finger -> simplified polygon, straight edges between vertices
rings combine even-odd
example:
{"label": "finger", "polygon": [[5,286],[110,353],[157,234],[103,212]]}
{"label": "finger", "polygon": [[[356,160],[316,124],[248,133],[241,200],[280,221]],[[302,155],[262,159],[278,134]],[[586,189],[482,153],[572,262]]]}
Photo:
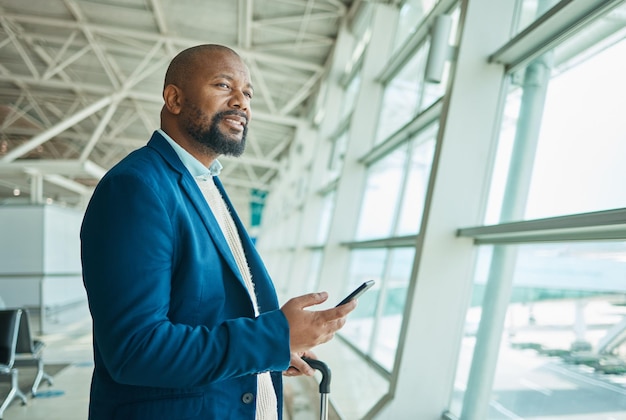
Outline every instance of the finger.
{"label": "finger", "polygon": [[299,356],[313,359],[318,359],[318,358],[314,352],[309,350],[310,351],[305,351]]}
{"label": "finger", "polygon": [[307,363],[302,359],[301,358],[297,358],[297,359],[292,360],[292,366],[296,368],[299,372],[308,376],[313,376],[314,374],[314,369]]}
{"label": "finger", "polygon": [[300,296],[292,299],[292,300],[299,308],[303,309],[312,306],[320,304],[324,302],[328,299],[328,292],[319,292],[317,293],[312,293]]}
{"label": "finger", "polygon": [[358,299],[354,299],[349,302],[345,304],[341,305],[335,308],[339,311],[337,312],[341,313],[343,317],[344,316],[351,312],[356,308],[358,303]]}
{"label": "finger", "polygon": [[287,369],[287,370],[283,372],[283,375],[286,376],[297,376],[302,374],[295,368],[291,366]]}
{"label": "finger", "polygon": [[340,306],[317,312],[322,318],[324,322],[330,322],[342,318],[344,318],[351,312],[355,309],[357,305],[357,301],[354,300]]}

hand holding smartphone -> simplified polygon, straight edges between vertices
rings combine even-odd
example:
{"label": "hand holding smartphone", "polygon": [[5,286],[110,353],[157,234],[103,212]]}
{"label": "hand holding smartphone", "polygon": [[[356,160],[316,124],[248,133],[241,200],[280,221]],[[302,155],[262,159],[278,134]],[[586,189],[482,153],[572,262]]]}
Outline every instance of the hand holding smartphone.
{"label": "hand holding smartphone", "polygon": [[368,280],[363,283],[347,296],[338,304],[336,305],[337,307],[347,303],[350,301],[359,297],[366,291],[374,285],[375,281],[373,280]]}

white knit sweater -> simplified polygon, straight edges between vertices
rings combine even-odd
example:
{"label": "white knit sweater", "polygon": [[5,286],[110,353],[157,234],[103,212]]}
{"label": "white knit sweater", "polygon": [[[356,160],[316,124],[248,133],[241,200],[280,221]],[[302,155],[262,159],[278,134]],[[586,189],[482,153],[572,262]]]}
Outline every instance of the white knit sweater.
{"label": "white knit sweater", "polygon": [[[226,239],[247,287],[255,312],[255,316],[259,315],[258,306],[252,278],[243,249],[240,238],[232,217],[223,199],[212,178],[207,179],[199,176],[196,180],[211,210],[215,216]],[[278,417],[278,409],[277,398],[273,386],[271,377],[269,372],[265,372],[257,375],[256,419],[261,420],[276,420]]]}

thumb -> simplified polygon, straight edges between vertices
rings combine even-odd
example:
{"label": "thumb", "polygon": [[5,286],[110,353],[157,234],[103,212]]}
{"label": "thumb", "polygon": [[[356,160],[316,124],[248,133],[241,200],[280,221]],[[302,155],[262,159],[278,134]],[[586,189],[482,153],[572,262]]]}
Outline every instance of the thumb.
{"label": "thumb", "polygon": [[328,292],[319,292],[317,293],[312,293],[300,296],[293,299],[299,308],[303,309],[312,306],[320,304],[324,302],[328,299]]}

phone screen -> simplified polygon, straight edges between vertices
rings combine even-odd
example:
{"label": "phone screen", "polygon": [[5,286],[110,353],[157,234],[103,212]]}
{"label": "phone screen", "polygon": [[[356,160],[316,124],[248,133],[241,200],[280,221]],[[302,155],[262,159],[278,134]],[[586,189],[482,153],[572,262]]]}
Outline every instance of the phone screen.
{"label": "phone screen", "polygon": [[338,304],[335,306],[340,306],[349,302],[350,301],[359,297],[366,291],[374,285],[375,281],[373,280],[368,280],[363,283],[347,296]]}

